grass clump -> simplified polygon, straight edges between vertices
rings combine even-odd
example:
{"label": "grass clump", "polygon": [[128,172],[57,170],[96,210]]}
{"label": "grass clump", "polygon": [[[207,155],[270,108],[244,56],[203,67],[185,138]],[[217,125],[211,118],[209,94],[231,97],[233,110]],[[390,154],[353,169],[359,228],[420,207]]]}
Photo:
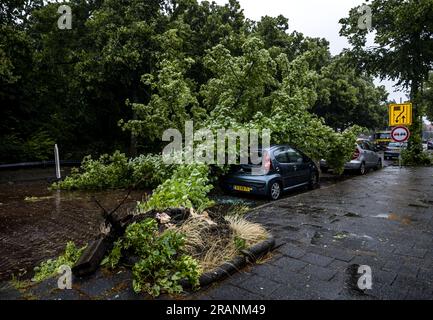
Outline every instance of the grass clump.
{"label": "grass clump", "polygon": [[241,239],[245,242],[245,246],[249,247],[259,242],[264,240],[269,237],[269,235],[265,228],[259,224],[251,222],[239,216],[228,216],[224,218],[229,222],[230,226],[233,231],[235,238]]}
{"label": "grass clump", "polygon": [[227,216],[217,223],[210,221],[206,212],[203,214],[189,217],[184,223],[176,228],[186,236],[186,251],[199,262],[201,269],[205,272],[211,271],[222,264],[223,262],[231,260],[237,256],[240,251],[268,238],[268,233],[261,225],[250,222],[239,216]]}

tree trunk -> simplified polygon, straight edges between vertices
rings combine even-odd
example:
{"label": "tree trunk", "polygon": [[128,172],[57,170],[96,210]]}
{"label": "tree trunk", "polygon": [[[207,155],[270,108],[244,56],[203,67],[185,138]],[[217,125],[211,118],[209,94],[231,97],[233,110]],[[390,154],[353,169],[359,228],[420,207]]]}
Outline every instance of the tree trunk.
{"label": "tree trunk", "polygon": [[421,106],[419,102],[419,88],[420,82],[413,80],[411,86],[411,91],[410,95],[411,101],[413,105],[413,124],[410,126],[411,136],[409,140],[408,149],[412,155],[413,158],[415,158],[423,152],[422,141],[422,113]]}
{"label": "tree trunk", "polygon": [[[131,158],[137,157],[137,138],[134,133],[135,132],[131,131],[130,142],[129,154]],[[136,90],[134,90],[133,97],[133,103],[137,103],[138,101]],[[133,120],[137,120],[137,115],[135,110],[132,110],[132,118]]]}

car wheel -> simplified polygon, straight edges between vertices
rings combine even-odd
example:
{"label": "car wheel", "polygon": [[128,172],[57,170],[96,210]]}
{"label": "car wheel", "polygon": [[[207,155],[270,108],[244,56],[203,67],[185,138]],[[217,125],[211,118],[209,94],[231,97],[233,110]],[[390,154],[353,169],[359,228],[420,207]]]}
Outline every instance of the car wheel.
{"label": "car wheel", "polygon": [[382,160],[383,159],[379,158],[376,167],[375,165],[375,170],[379,170],[383,168],[382,161]]}
{"label": "car wheel", "polygon": [[359,170],[359,174],[361,175],[365,175],[367,171],[366,167],[364,162],[362,162],[360,167]]}
{"label": "car wheel", "polygon": [[321,168],[322,173],[326,173],[330,170],[328,168]]}
{"label": "car wheel", "polygon": [[271,183],[269,189],[269,198],[272,200],[278,200],[281,196],[282,192],[282,188],[280,183],[276,181],[275,181]]}
{"label": "car wheel", "polygon": [[308,188],[311,190],[315,189],[318,185],[319,183],[319,179],[318,174],[314,169],[310,174],[310,178]]}

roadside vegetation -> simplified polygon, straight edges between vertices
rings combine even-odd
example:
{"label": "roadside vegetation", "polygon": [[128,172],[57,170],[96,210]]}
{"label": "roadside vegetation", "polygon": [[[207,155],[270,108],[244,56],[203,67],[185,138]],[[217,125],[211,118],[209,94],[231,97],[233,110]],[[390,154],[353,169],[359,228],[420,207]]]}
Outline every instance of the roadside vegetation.
{"label": "roadside vegetation", "polygon": [[[114,247],[101,263],[104,267],[114,270],[125,265],[132,267],[132,288],[137,293],[146,293],[155,297],[162,293],[177,294],[184,292],[182,281],[187,281],[193,289],[198,289],[200,276],[204,273],[212,271],[224,262],[229,261],[239,255],[241,250],[248,248],[266,239],[270,234],[260,225],[250,222],[237,215],[229,215],[225,217],[206,212],[199,213],[191,209],[189,216],[186,220],[171,223],[168,214],[162,220],[159,215],[147,218],[140,222],[135,222],[128,226],[124,235],[114,243]],[[77,248],[73,242],[68,242],[64,253],[57,258],[44,261],[36,268],[32,282],[40,282],[57,275],[58,269],[64,265],[71,267],[77,262],[85,248]]]}
{"label": "roadside vegetation", "polygon": [[130,159],[124,154],[117,151],[111,155],[105,154],[94,160],[91,156],[86,156],[83,160],[80,168],[73,168],[71,174],[63,180],[52,185],[51,189],[76,190],[87,190],[118,189],[131,187],[138,188],[154,188],[170,177],[175,169],[173,165],[166,165],[162,160],[162,156],[149,154]]}
{"label": "roadside vegetation", "polygon": [[208,194],[213,187],[210,183],[209,178],[209,167],[206,165],[181,165],[177,167],[172,176],[156,188],[148,200],[137,205],[138,212],[144,213],[154,209],[162,211],[168,208],[176,208],[180,207],[187,208],[194,208],[200,212],[212,206],[213,202],[208,198]]}
{"label": "roadside vegetation", "polygon": [[[135,262],[132,267],[133,279],[133,288],[136,293],[145,292],[155,297],[162,293],[177,294],[183,291],[181,280],[188,281],[192,288],[199,288],[199,277],[205,272],[209,272],[220,266],[224,261],[229,261],[239,255],[240,251],[266,239],[268,235],[267,231],[259,225],[247,221],[241,217],[211,218],[211,214],[204,212],[200,214],[191,209],[190,217],[178,224],[165,222],[158,224],[157,220],[152,218],[130,225],[121,239],[117,241],[113,249],[102,263],[107,266],[114,269],[121,265],[122,257],[133,254]],[[160,231],[162,225],[163,231]]]}
{"label": "roadside vegetation", "polygon": [[414,153],[409,150],[402,150],[401,155],[402,164],[406,166],[432,166],[433,164],[433,156],[431,153],[424,151],[420,153]]}

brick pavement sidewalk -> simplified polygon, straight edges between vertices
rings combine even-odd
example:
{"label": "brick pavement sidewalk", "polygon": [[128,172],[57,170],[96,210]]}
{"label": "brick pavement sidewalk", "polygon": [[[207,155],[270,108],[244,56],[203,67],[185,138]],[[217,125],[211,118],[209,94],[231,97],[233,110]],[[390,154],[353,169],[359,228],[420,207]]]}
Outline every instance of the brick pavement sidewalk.
{"label": "brick pavement sidewalk", "polygon": [[[389,167],[380,171],[352,179],[321,189],[291,197],[255,209],[248,215],[250,219],[263,224],[271,231],[282,246],[274,252],[269,260],[259,265],[255,265],[206,290],[194,294],[191,299],[403,299],[433,299],[433,168],[402,168]],[[361,291],[356,287],[358,265],[369,265],[372,271],[372,289]]]}

